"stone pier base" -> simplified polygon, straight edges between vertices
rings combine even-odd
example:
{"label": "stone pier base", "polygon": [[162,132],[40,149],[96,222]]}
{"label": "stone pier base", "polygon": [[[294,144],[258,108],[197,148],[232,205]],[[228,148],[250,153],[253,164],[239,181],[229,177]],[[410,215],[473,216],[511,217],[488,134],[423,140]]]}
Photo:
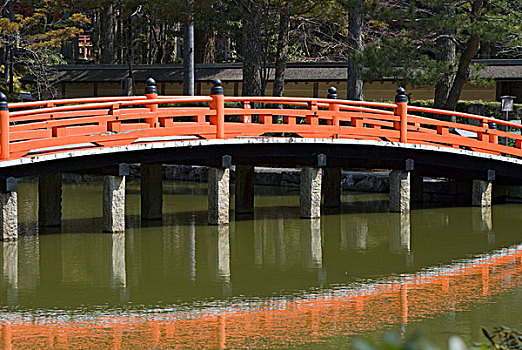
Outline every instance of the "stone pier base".
{"label": "stone pier base", "polygon": [[141,164],[140,170],[141,176],[141,218],[144,220],[161,220],[162,218],[163,189],[162,185],[163,175],[163,169],[162,164]]}
{"label": "stone pier base", "polygon": [[492,181],[474,180],[473,179],[472,196],[472,206],[485,207],[492,205],[492,192],[493,186]]}
{"label": "stone pier base", "polygon": [[324,206],[328,208],[336,208],[340,207],[341,203],[341,168],[337,167],[328,167],[324,169],[323,187],[324,201]]}
{"label": "stone pier base", "polygon": [[0,192],[0,239],[3,241],[17,240],[18,236],[17,213],[17,192],[14,191],[10,192]]}
{"label": "stone pier base", "polygon": [[103,200],[103,228],[104,232],[125,232],[125,176],[116,176],[108,175],[104,177]]}
{"label": "stone pier base", "polygon": [[229,223],[229,214],[230,192],[229,188],[230,184],[230,169],[213,168],[209,168],[208,181],[208,223],[214,225],[223,225]]}
{"label": "stone pier base", "polygon": [[316,218],[320,217],[321,196],[322,168],[303,167],[301,171],[300,180],[300,216],[303,218]]}
{"label": "stone pier base", "polygon": [[38,188],[38,199],[39,203],[38,210],[38,222],[40,227],[56,227],[61,225],[62,207],[61,208],[62,194],[62,173],[52,173],[50,174],[45,174],[39,175]]}
{"label": "stone pier base", "polygon": [[401,170],[395,170],[390,173],[390,211],[395,212],[408,212],[410,209],[410,172]]}
{"label": "stone pier base", "polygon": [[236,165],[235,190],[235,209],[236,213],[252,213],[254,210],[254,187],[255,177],[254,166],[244,165]]}

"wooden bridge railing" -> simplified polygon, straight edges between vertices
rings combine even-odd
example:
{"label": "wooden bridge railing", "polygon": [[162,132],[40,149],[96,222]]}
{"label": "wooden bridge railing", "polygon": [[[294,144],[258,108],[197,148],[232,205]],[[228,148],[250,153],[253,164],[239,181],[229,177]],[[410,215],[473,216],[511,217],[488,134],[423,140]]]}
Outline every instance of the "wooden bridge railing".
{"label": "wooden bridge railing", "polygon": [[[404,89],[399,88],[395,104],[341,100],[337,99],[335,88],[330,88],[328,98],[250,97],[224,97],[220,80],[215,80],[210,96],[158,96],[154,80],[148,79],[145,96],[68,99],[7,104],[5,95],[0,95],[0,159],[6,160],[67,151],[73,149],[86,149],[165,141],[193,139],[227,139],[241,137],[291,137],[353,139],[396,142],[465,149],[479,152],[522,157],[522,137],[520,133],[521,125],[471,114],[420,107],[408,106]],[[519,133],[497,130],[495,125],[504,125],[507,130],[515,130]],[[441,116],[456,118],[457,122],[441,120]]]}

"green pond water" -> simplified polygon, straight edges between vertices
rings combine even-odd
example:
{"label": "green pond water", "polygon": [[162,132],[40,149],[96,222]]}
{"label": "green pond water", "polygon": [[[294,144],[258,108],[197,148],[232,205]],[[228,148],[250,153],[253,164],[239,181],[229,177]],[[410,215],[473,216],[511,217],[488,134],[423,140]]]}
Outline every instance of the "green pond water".
{"label": "green pond water", "polygon": [[228,227],[207,226],[206,184],[164,182],[164,220],[160,223],[142,223],[139,214],[139,183],[128,182],[126,202],[127,232],[118,234],[102,233],[101,184],[63,185],[63,220],[61,229],[38,230],[37,221],[37,186],[33,183],[21,183],[19,193],[19,220],[22,237],[16,242],[0,242],[0,252],[3,277],[0,283],[0,349],[54,349],[289,348],[348,349],[356,337],[379,340],[389,330],[404,338],[419,330],[431,341],[445,349],[451,335],[460,335],[466,343],[485,342],[480,330],[503,324],[522,330],[522,204],[502,204],[486,210],[468,207],[415,209],[408,216],[388,212],[388,195],[343,193],[341,210],[323,211],[323,218],[314,220],[300,219],[298,189],[256,187],[255,214],[245,216],[233,215]]}

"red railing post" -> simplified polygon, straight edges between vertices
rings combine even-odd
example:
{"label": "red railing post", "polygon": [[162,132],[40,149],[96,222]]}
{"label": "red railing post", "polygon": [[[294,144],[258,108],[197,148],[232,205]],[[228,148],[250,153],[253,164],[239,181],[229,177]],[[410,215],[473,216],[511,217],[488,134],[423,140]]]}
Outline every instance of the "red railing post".
{"label": "red railing post", "polygon": [[9,159],[9,112],[6,95],[0,92],[0,149],[1,147],[0,154],[0,159]]}
{"label": "red railing post", "polygon": [[224,101],[224,97],[222,83],[219,79],[212,80],[213,86],[211,89],[211,95],[212,101],[210,104],[210,108],[216,111],[215,116],[211,116],[210,121],[211,124],[216,125],[216,139],[225,139],[225,134],[224,130],[225,126]]}
{"label": "red railing post", "polygon": [[[155,80],[153,78],[149,78],[146,82],[147,85],[145,89],[145,95],[147,99],[157,99],[158,96],[156,84]],[[153,128],[158,126],[158,117],[153,117],[149,118],[146,118],[145,121]],[[147,105],[150,111],[150,112],[155,113],[158,109],[158,104],[149,104],[151,105]]]}
{"label": "red railing post", "polygon": [[[328,106],[328,110],[334,112],[332,118],[332,125],[337,126],[339,126],[339,104],[337,103],[330,102]],[[337,90],[335,87],[331,87],[328,89],[328,93],[327,98],[330,99],[337,99],[338,97],[337,92],[336,94]]]}
{"label": "red railing post", "polygon": [[407,111],[407,103],[408,99],[405,93],[405,89],[401,87],[397,88],[397,93],[395,97],[395,102],[397,106],[395,109],[394,114],[400,117],[400,142],[405,143],[408,141],[407,136],[407,128],[408,124]]}

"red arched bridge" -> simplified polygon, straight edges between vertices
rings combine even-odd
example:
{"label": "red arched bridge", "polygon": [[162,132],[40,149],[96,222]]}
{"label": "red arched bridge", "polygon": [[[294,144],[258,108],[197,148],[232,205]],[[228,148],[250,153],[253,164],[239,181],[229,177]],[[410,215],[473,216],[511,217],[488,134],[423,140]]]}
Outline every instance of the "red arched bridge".
{"label": "red arched bridge", "polygon": [[[518,124],[471,114],[427,108],[408,106],[404,89],[399,88],[394,104],[339,100],[332,87],[327,98],[247,97],[224,96],[220,80],[215,80],[210,96],[158,96],[154,80],[148,79],[144,96],[68,99],[7,104],[5,95],[0,103],[0,172],[5,208],[16,189],[16,177],[40,175],[40,220],[45,225],[60,225],[59,205],[61,178],[55,175],[65,171],[97,171],[108,176],[107,192],[121,191],[127,163],[142,163],[142,217],[152,219],[161,218],[161,163],[206,165],[211,167],[209,178],[209,223],[228,223],[228,193],[229,169],[232,164],[236,166],[236,213],[253,211],[253,165],[302,167],[301,182],[301,217],[316,217],[320,215],[321,182],[326,183],[323,187],[324,205],[337,207],[340,203],[340,168],[393,169],[390,179],[390,209],[394,211],[409,211],[410,187],[419,186],[415,178],[426,176],[441,176],[463,180],[473,180],[473,205],[489,206],[491,202],[492,181],[509,185],[522,183],[522,138]],[[124,215],[113,213],[107,217],[106,229],[112,231],[125,229],[119,223]],[[114,199],[107,193],[108,204],[113,205]],[[6,227],[12,220],[4,220],[4,231],[10,231]]]}

